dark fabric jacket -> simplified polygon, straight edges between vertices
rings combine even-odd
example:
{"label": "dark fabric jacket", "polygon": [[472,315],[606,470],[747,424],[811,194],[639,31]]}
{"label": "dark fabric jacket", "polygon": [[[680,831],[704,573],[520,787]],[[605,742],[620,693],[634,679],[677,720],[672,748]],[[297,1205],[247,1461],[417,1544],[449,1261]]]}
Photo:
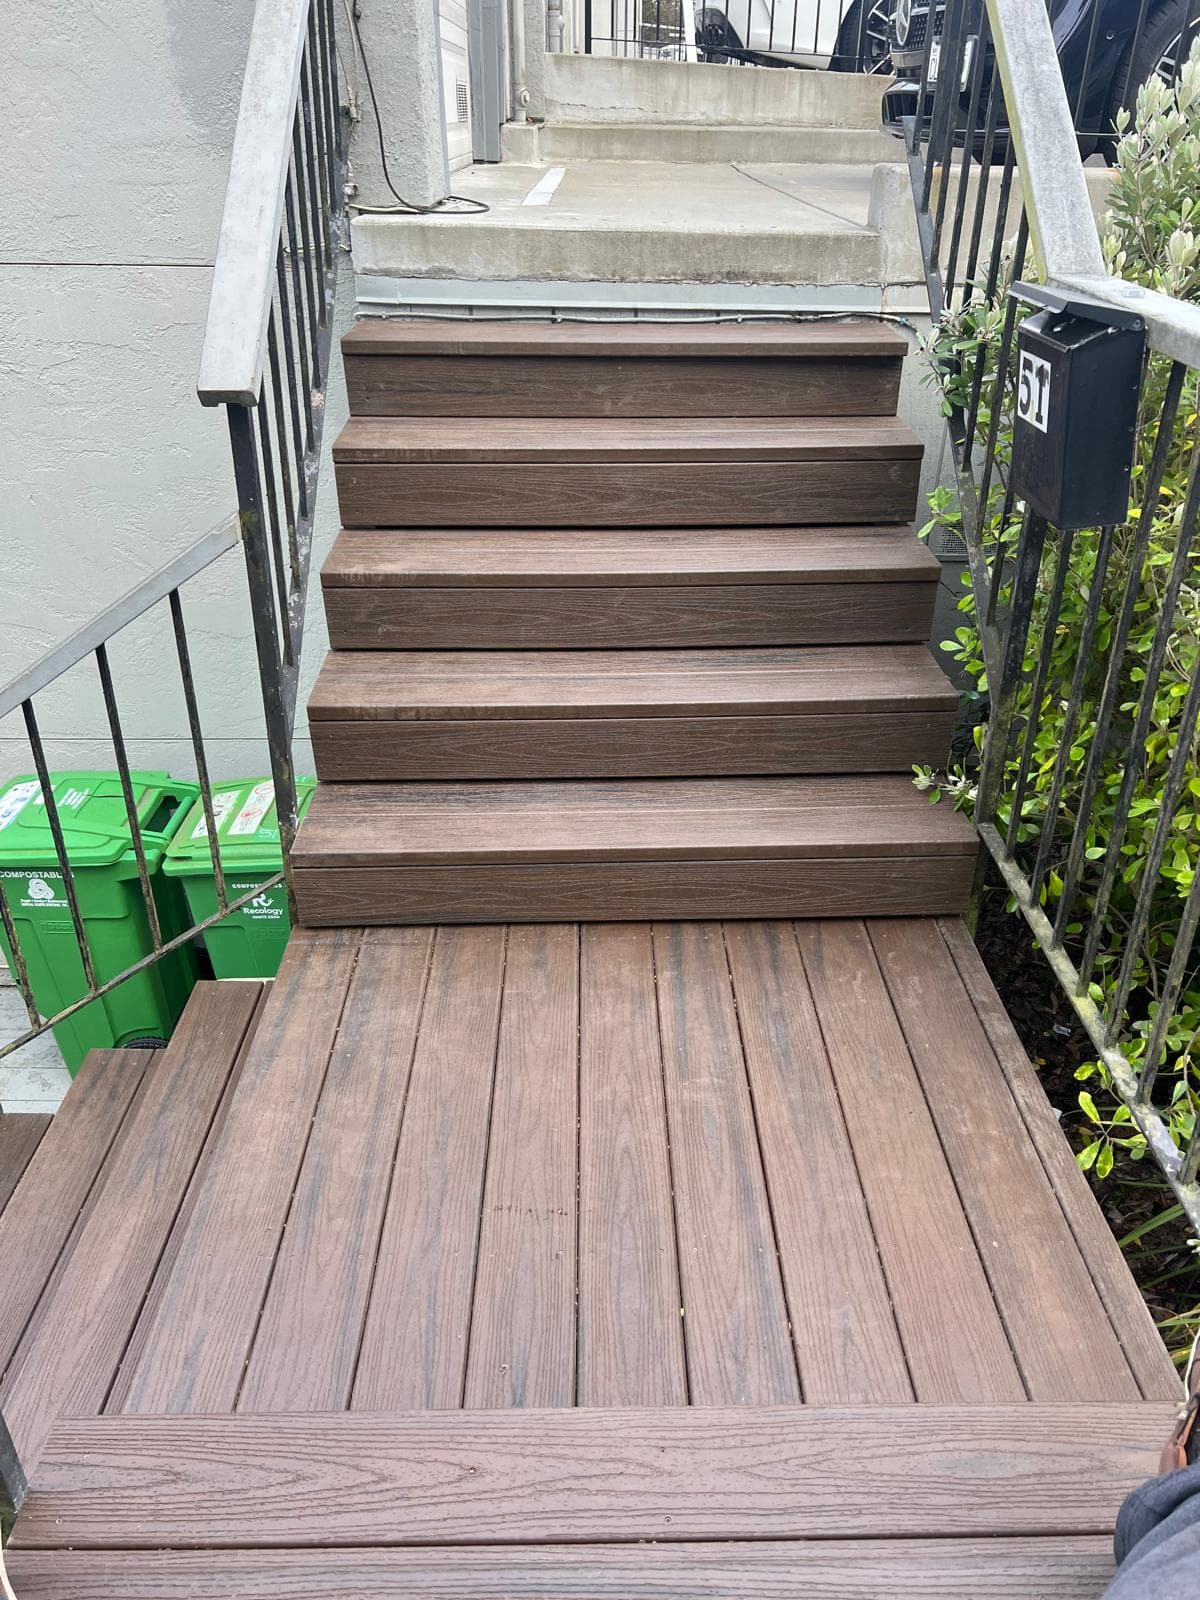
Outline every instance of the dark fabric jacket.
{"label": "dark fabric jacket", "polygon": [[1120,1568],[1104,1600],[1197,1600],[1200,1595],[1200,1461],[1145,1483],[1128,1497],[1119,1513],[1113,1549]]}

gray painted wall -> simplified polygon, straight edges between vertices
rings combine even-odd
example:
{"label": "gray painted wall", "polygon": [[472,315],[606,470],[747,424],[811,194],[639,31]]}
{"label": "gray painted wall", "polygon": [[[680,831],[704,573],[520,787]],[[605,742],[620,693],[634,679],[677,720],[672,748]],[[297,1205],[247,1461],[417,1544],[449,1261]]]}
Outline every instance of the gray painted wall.
{"label": "gray painted wall", "polygon": [[[11,92],[23,114],[9,120],[5,227],[0,248],[0,479],[7,489],[0,545],[0,682],[5,682],[233,509],[232,475],[223,413],[202,409],[193,391],[254,0],[127,0],[118,8],[49,0],[8,38]],[[260,707],[240,556],[234,551],[188,587],[184,598],[214,774],[226,777],[264,768]],[[187,776],[192,764],[165,608],[121,635],[111,652],[132,761]],[[57,766],[113,765],[93,670],[83,666],[37,700],[51,760]],[[0,724],[0,778],[29,768],[29,754],[18,717]],[[336,528],[332,474],[322,472],[314,571]],[[310,679],[325,648],[319,595],[314,595],[305,658]],[[330,395],[326,439],[334,437],[345,412],[338,367]],[[348,261],[338,311],[345,326],[354,312]]]}

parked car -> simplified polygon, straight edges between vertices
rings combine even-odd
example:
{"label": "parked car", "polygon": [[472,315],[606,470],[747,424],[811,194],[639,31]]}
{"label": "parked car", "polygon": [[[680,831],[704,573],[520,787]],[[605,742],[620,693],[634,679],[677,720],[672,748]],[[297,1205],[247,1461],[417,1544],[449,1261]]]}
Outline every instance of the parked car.
{"label": "parked car", "polygon": [[732,63],[740,61],[847,71],[885,72],[888,68],[889,24],[895,0],[708,0],[697,8],[697,41],[702,57],[708,61]]}
{"label": "parked car", "polygon": [[[1082,141],[1082,153],[1111,152],[1110,135],[1118,109],[1132,106],[1138,88],[1154,73],[1173,82],[1187,48],[1200,31],[1200,0],[1051,0],[1051,21],[1069,100]],[[887,122],[895,126],[901,116],[913,113],[932,13],[934,41],[930,54],[930,76],[937,79],[946,6],[923,0],[895,0],[890,9],[889,57],[898,82],[886,97]],[[983,9],[981,0],[975,0],[973,20],[969,20],[963,70],[963,89],[966,93]],[[989,62],[983,64],[989,78]]]}

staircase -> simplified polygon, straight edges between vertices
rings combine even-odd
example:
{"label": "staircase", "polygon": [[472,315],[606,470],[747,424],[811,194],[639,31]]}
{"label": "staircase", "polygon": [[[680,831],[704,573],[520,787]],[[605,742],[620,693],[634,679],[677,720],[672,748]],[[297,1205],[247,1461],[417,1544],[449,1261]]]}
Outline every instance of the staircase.
{"label": "staircase", "polygon": [[819,322],[747,325],[360,323],[343,341],[352,416],[334,448],[343,528],[322,574],[331,648],[309,705],[319,786],[293,855],[300,920],[309,925],[940,914],[963,908],[977,845],[967,821],[912,788],[911,765],[944,758],[956,699],[926,649],[939,567],[912,535],[922,445],[894,415],[905,340],[880,324]]}

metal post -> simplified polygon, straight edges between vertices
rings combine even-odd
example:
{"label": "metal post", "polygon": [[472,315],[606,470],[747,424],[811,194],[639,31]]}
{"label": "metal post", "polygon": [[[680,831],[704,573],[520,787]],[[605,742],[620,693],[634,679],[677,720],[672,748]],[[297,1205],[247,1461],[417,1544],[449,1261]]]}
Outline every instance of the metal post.
{"label": "metal post", "polygon": [[0,1413],[0,1545],[6,1544],[11,1534],[13,1525],[26,1497],[27,1481],[13,1441],[2,1413]]}
{"label": "metal post", "polygon": [[231,404],[227,409],[239,506],[239,512],[253,622],[288,901],[293,924],[297,921],[291,870],[291,851],[298,825],[296,790],[270,563],[270,559],[262,511],[262,495],[250,408]]}
{"label": "metal post", "polygon": [[526,59],[526,40],[524,0],[510,0],[509,11],[514,101],[512,118],[514,122],[528,122],[528,109],[531,97],[526,81],[527,74]]}
{"label": "metal post", "polygon": [[547,0],[547,49],[552,53],[562,53],[564,45],[565,27],[563,0]]}

